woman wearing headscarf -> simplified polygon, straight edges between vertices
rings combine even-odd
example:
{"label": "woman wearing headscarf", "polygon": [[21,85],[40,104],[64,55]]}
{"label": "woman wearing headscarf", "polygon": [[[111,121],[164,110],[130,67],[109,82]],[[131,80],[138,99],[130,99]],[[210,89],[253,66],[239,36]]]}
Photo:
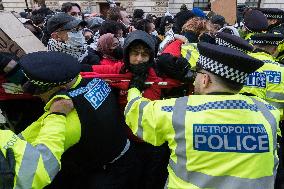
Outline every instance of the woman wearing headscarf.
{"label": "woman wearing headscarf", "polygon": [[108,33],[103,35],[99,38],[98,45],[97,51],[101,53],[103,58],[101,59],[100,64],[101,65],[113,65],[117,63],[122,63],[123,55],[123,50],[121,46],[118,38],[113,35],[115,34]]}

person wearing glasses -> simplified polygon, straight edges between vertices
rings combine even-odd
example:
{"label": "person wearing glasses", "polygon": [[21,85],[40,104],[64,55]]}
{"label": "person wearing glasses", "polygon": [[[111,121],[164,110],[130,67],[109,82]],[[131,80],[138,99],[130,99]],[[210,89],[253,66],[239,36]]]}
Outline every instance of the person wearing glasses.
{"label": "person wearing glasses", "polygon": [[84,35],[83,34],[82,30],[85,23],[84,21],[76,19],[73,17],[65,13],[58,13],[48,20],[47,24],[47,28],[48,32],[52,35],[48,42],[48,51],[57,51],[65,53],[70,55],[74,57],[79,60],[80,63],[87,55],[87,47]]}
{"label": "person wearing glasses", "polygon": [[277,148],[277,133],[279,126],[280,114],[279,110],[258,97],[252,97],[238,94],[246,81],[248,75],[263,66],[263,62],[237,50],[207,43],[201,41],[197,46],[200,53],[195,74],[194,88],[195,94],[178,98],[153,101],[142,97],[140,90],[144,88],[144,78],[139,75],[134,76],[128,91],[128,103],[125,110],[126,122],[136,136],[155,146],[159,146],[167,142],[171,152],[168,168],[169,174],[167,188],[192,189],[206,188],[221,189],[257,188],[261,189],[274,188],[275,174],[278,165]]}

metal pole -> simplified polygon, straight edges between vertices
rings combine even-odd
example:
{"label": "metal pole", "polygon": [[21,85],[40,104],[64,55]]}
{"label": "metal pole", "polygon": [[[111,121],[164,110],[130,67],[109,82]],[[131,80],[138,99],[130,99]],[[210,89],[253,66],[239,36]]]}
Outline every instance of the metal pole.
{"label": "metal pole", "polygon": [[30,13],[30,11],[27,0],[25,0],[26,7],[28,12],[29,15]]}
{"label": "metal pole", "polygon": [[257,7],[260,8],[261,4],[261,0],[258,0],[258,2]]}

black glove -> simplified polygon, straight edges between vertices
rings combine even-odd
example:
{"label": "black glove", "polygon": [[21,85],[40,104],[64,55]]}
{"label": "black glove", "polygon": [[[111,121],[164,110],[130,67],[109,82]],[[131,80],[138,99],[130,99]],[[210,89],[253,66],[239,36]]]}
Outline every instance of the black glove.
{"label": "black glove", "polygon": [[0,188],[3,189],[12,189],[14,185],[15,169],[16,162],[13,150],[10,147],[6,152],[6,159],[2,151],[0,149]]}
{"label": "black glove", "polygon": [[147,78],[148,74],[148,71],[150,67],[150,64],[148,63],[142,63],[140,64],[135,65],[131,64],[129,65],[129,69],[133,74],[133,76],[129,84],[129,89],[132,88],[136,88],[141,91],[143,91],[145,88],[145,82]]}
{"label": "black glove", "polygon": [[171,54],[165,53],[167,54],[162,54],[157,60],[157,64],[159,71],[163,73],[169,77],[177,80],[185,82],[194,80],[194,74],[190,69],[190,65],[186,59],[182,57],[177,58],[171,55]]}

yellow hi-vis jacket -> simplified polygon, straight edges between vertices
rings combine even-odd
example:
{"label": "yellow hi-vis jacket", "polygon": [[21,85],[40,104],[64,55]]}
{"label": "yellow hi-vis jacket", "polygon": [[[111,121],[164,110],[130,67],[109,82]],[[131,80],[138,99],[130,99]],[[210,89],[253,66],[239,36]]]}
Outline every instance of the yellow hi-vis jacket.
{"label": "yellow hi-vis jacket", "polygon": [[[66,117],[66,129],[65,133],[64,150],[65,151],[71,147],[79,142],[81,137],[81,124],[77,112],[74,108]],[[53,101],[59,98],[67,99],[71,98],[65,95],[55,95],[45,106],[44,108],[45,112],[38,120],[34,122],[27,128],[23,131],[22,130],[21,135],[27,142],[31,143],[35,141],[41,129],[43,120],[49,113],[49,109]],[[79,76],[76,82],[72,87],[73,88],[74,88],[81,82],[82,78],[83,77]]]}
{"label": "yellow hi-vis jacket", "polygon": [[191,67],[191,69],[195,69],[196,67],[197,62],[199,57],[199,52],[197,48],[197,44],[195,43],[190,43],[186,44],[183,44],[181,47],[181,53],[182,57],[187,59]]}
{"label": "yellow hi-vis jacket", "polygon": [[243,95],[195,95],[173,99],[151,101],[142,97],[140,92],[137,88],[133,88],[128,91],[128,103],[125,110],[126,123],[136,135],[152,145],[159,146],[167,141],[171,152],[168,168],[169,173],[168,184],[168,188],[175,189],[238,189],[243,188],[272,189],[274,186],[275,175],[278,164],[278,160],[276,148],[277,141],[276,140],[280,114],[278,109],[257,97],[250,97]]}
{"label": "yellow hi-vis jacket", "polygon": [[[276,62],[272,56],[264,52],[259,52],[255,53],[248,53],[248,55],[263,61],[264,65],[259,69],[255,72],[261,74],[261,73],[266,75],[266,86],[265,88],[257,86],[251,86],[246,85],[242,90],[241,92],[248,92],[257,96],[263,99],[264,99],[271,104],[276,107],[281,111],[281,117],[283,117],[284,101],[284,66]],[[261,79],[255,77],[255,81],[261,83]],[[265,96],[262,94],[265,93]]]}
{"label": "yellow hi-vis jacket", "polygon": [[19,137],[11,131],[7,130],[0,130],[0,148],[4,155],[8,148],[12,148],[14,152],[16,162],[16,166],[15,168],[16,174],[14,182],[14,189],[40,189],[51,183],[51,182],[58,172],[61,165],[60,160],[64,150],[64,146],[66,127],[65,129],[66,122],[66,118],[62,115],[50,114],[42,119],[42,125],[38,134],[34,141],[31,143],[21,139],[23,137],[19,136]]}
{"label": "yellow hi-vis jacket", "polygon": [[277,49],[279,53],[280,55],[281,53],[281,55],[277,57],[276,61],[281,62],[279,61],[284,61],[284,52],[283,54],[284,50],[284,43],[280,43],[282,44],[279,44]]}

